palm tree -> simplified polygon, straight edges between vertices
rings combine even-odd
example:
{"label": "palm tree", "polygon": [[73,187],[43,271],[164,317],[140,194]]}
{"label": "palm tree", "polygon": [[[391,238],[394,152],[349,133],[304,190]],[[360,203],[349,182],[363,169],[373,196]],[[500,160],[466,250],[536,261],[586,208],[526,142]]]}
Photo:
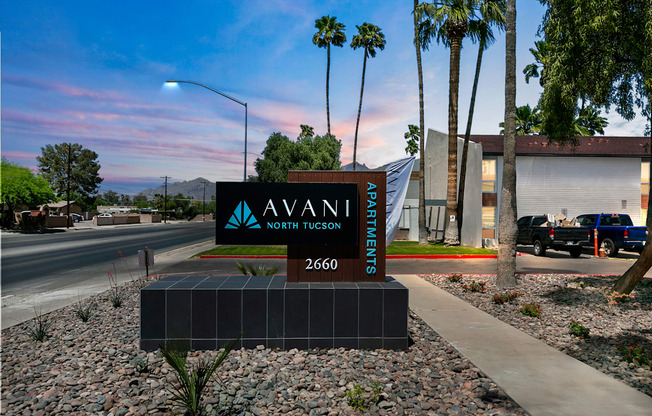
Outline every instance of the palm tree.
{"label": "palm tree", "polygon": [[417,7],[424,18],[421,27],[421,36],[422,48],[427,49],[432,38],[450,48],[449,88],[448,129],[448,180],[446,213],[448,220],[446,228],[444,244],[449,245],[459,245],[459,233],[456,216],[457,212],[457,138],[459,75],[460,53],[463,39],[468,34],[470,21],[475,19],[477,10],[480,0],[443,0],[433,3],[423,3]]}
{"label": "palm tree", "polygon": [[606,118],[600,116],[600,110],[594,107],[590,106],[591,107],[581,108],[577,117],[573,121],[573,127],[577,136],[594,136],[596,133],[604,135],[604,128],[608,126],[608,122]]}
{"label": "palm tree", "polygon": [[505,87],[505,126],[502,185],[498,230],[498,251],[496,284],[500,287],[516,286],[515,274],[516,270],[516,239],[518,230],[516,224],[517,214],[516,191],[516,126],[515,122],[516,72],[516,0],[508,0],[506,10],[506,64]]}
{"label": "palm tree", "polygon": [[383,50],[386,44],[385,37],[380,28],[370,23],[364,23],[360,26],[356,26],[358,29],[358,34],[353,37],[351,44],[352,49],[364,48],[364,53],[362,75],[360,98],[354,140],[353,166],[353,170],[356,171],[357,142],[360,117],[362,104],[365,78],[366,64],[368,56],[372,57],[372,58],[376,56],[376,49]]}
{"label": "palm tree", "polygon": [[424,178],[425,162],[424,151],[425,143],[424,132],[425,126],[424,113],[423,77],[421,55],[421,49],[422,45],[420,31],[421,13],[418,9],[418,0],[414,0],[413,18],[414,20],[414,43],[416,52],[418,75],[419,101],[419,152],[420,156],[419,169],[419,203],[418,212],[419,244],[424,245],[428,243],[428,231],[426,230],[425,213],[425,182]]}
{"label": "palm tree", "polygon": [[[542,117],[538,106],[531,108],[528,103],[525,106],[517,107],[515,113],[516,135],[528,135],[541,134]],[[500,134],[504,134],[504,129],[505,123],[503,122],[499,123],[501,129]]]}
{"label": "palm tree", "polygon": [[524,68],[523,72],[525,76],[526,83],[529,83],[530,78],[540,78],[539,82],[542,87],[545,85],[545,64],[547,63],[549,51],[548,50],[548,44],[545,40],[535,41],[535,48],[531,48],[529,49],[535,60],[535,62],[528,65]]}
{"label": "palm tree", "polygon": [[460,173],[458,196],[457,214],[458,222],[458,232],[460,236],[462,232],[465,191],[465,184],[468,154],[468,147],[474,111],[478,82],[484,50],[488,48],[495,40],[492,29],[493,24],[500,30],[504,30],[505,20],[505,0],[484,0],[480,5],[480,12],[481,20],[470,22],[478,27],[471,32],[477,36],[479,41],[479,45],[477,61],[466,129],[465,133]]}
{"label": "palm tree", "polygon": [[327,63],[326,86],[326,97],[327,117],[328,135],[331,136],[330,120],[329,97],[329,83],[330,61],[330,52],[331,44],[335,46],[342,47],[346,41],[346,36],[344,33],[345,25],[336,21],[336,17],[323,16],[315,21],[315,26],[318,30],[313,37],[313,43],[319,47],[327,49]]}

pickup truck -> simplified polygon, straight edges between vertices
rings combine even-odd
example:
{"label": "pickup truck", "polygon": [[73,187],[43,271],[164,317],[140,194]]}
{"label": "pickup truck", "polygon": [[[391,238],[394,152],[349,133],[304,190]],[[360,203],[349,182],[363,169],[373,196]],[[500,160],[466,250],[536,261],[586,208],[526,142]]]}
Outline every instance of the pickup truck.
{"label": "pickup truck", "polygon": [[518,229],[517,244],[524,245],[533,245],[535,256],[545,256],[546,250],[549,248],[562,251],[568,251],[572,257],[580,257],[582,250],[582,246],[589,244],[591,232],[587,227],[556,227],[548,226],[548,220],[546,216],[541,215],[539,216],[525,216],[519,219],[517,223]]}
{"label": "pickup truck", "polygon": [[618,214],[602,213],[600,214],[584,214],[577,217],[578,223],[591,231],[591,239],[587,246],[593,247],[594,243],[594,230],[598,230],[598,246],[604,244],[604,251],[606,256],[612,257],[617,255],[619,250],[641,252],[645,243],[647,236],[647,227],[634,226],[630,217],[626,214]]}

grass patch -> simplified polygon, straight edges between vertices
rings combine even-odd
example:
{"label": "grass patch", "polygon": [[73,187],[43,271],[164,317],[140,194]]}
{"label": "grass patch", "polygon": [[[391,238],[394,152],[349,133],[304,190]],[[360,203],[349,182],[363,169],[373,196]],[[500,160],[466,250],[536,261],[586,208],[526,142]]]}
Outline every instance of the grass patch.
{"label": "grass patch", "polygon": [[[446,247],[441,243],[431,243],[421,246],[418,242],[402,241],[394,241],[387,249],[386,254],[391,255],[395,254],[400,255],[495,255],[498,251],[489,249],[462,247]],[[287,248],[283,245],[262,245],[258,246],[236,245],[222,245],[195,255],[195,257],[203,255],[287,255]]]}
{"label": "grass patch", "polygon": [[255,246],[239,245],[222,245],[198,254],[195,257],[203,255],[287,255],[287,247],[284,245],[259,245]]}
{"label": "grass patch", "polygon": [[489,249],[465,247],[446,247],[441,243],[429,243],[426,245],[421,245],[417,242],[407,241],[395,241],[386,249],[386,254],[390,255],[395,254],[406,254],[429,255],[495,255],[498,251]]}

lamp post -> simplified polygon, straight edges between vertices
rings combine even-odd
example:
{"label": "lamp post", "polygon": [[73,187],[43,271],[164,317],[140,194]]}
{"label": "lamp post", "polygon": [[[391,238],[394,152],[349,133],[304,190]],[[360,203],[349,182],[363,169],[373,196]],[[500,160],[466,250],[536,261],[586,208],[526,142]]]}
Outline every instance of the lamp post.
{"label": "lamp post", "polygon": [[165,82],[172,84],[179,83],[185,83],[194,84],[200,86],[220,95],[233,101],[239,104],[244,106],[245,110],[245,130],[244,153],[244,167],[243,182],[246,182],[246,178],[247,170],[246,172],[247,150],[247,103],[241,101],[221,92],[200,83],[189,81],[169,80]]}

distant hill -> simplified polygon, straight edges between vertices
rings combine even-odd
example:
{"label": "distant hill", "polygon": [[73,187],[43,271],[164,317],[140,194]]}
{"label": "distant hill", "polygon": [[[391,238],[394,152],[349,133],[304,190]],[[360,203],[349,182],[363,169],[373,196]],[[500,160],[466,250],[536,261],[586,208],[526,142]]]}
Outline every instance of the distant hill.
{"label": "distant hill", "polygon": [[[357,162],[356,163],[356,170],[359,171],[366,171],[371,170],[365,164],[361,164]],[[353,169],[353,163],[350,163],[345,165],[341,166],[341,170],[346,171],[352,171]]]}
{"label": "distant hill", "polygon": [[[167,191],[168,195],[176,195],[180,193],[185,196],[192,197],[196,200],[201,201],[203,197],[204,186],[202,182],[206,181],[206,201],[210,201],[212,196],[216,195],[216,186],[215,182],[206,180],[206,179],[200,177],[189,181],[178,182],[172,183],[168,183]],[[138,193],[138,195],[144,195],[149,200],[153,199],[155,194],[164,194],[164,184],[156,188],[148,188]]]}

